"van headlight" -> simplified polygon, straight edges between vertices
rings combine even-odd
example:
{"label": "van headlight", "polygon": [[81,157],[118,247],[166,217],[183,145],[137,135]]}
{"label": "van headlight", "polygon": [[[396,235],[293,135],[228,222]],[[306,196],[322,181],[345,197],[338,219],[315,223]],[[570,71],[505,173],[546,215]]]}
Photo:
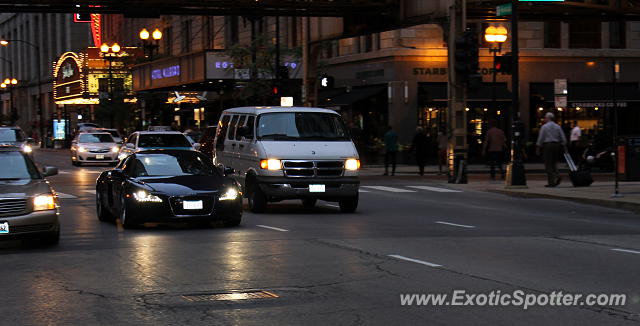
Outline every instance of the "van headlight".
{"label": "van headlight", "polygon": [[150,194],[144,190],[140,190],[133,193],[133,195],[134,199],[139,202],[156,202],[154,203],[162,202],[162,199],[157,196]]}
{"label": "van headlight", "polygon": [[280,160],[276,159],[264,159],[260,161],[260,166],[262,169],[273,170],[278,170],[282,169],[282,164]]}
{"label": "van headlight", "polygon": [[115,146],[111,148],[111,152],[113,153],[117,153],[119,151],[119,147]]}
{"label": "van headlight", "polygon": [[239,194],[237,190],[234,188],[229,188],[225,193],[220,196],[219,200],[222,201],[229,200],[233,200],[237,199]]}
{"label": "van headlight", "polygon": [[359,169],[360,167],[360,161],[357,159],[347,159],[345,162],[345,169],[354,171]]}
{"label": "van headlight", "polygon": [[55,203],[56,205],[55,197],[51,194],[42,194],[44,195],[39,195],[33,198],[33,211],[51,210],[55,209]]}
{"label": "van headlight", "polygon": [[31,153],[32,151],[32,147],[29,145],[24,145],[22,149],[23,151],[23,152],[27,153]]}

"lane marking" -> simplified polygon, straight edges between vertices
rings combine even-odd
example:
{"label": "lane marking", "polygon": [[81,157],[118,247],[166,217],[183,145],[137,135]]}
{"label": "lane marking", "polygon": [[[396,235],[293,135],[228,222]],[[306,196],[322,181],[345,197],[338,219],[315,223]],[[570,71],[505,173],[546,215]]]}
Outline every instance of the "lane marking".
{"label": "lane marking", "polygon": [[274,227],[263,225],[255,225],[262,228],[264,228],[274,230],[282,232],[287,232],[290,231],[285,229]]}
{"label": "lane marking", "polygon": [[359,190],[360,193],[366,193],[371,191],[360,189]]}
{"label": "lane marking", "polygon": [[467,228],[475,228],[475,226],[459,224],[447,222],[441,221],[437,221],[434,223],[440,224],[452,226]]}
{"label": "lane marking", "polygon": [[623,249],[615,248],[610,250],[614,251],[623,252],[627,253],[640,254],[640,251],[625,249]]}
{"label": "lane marking", "polygon": [[59,171],[59,174],[71,174],[71,172],[67,171]]}
{"label": "lane marking", "polygon": [[367,188],[374,189],[384,191],[393,192],[404,193],[411,192],[415,192],[417,191],[398,188],[383,186],[362,186]]}
{"label": "lane marking", "polygon": [[96,194],[96,190],[83,190],[83,192],[92,194]]}
{"label": "lane marking", "polygon": [[69,194],[57,192],[57,196],[62,199],[75,199],[79,197]]}
{"label": "lane marking", "polygon": [[339,206],[337,205],[326,203],[323,204],[326,206],[337,208],[339,208]]}
{"label": "lane marking", "polygon": [[432,191],[436,192],[451,193],[458,193],[463,191],[458,190],[443,188],[434,187],[428,186],[408,186],[406,187],[417,189]]}
{"label": "lane marking", "polygon": [[432,263],[416,259],[405,257],[406,256],[397,255],[393,254],[395,255],[387,255],[390,257],[398,259],[416,263],[424,265],[431,267],[441,267],[442,265]]}

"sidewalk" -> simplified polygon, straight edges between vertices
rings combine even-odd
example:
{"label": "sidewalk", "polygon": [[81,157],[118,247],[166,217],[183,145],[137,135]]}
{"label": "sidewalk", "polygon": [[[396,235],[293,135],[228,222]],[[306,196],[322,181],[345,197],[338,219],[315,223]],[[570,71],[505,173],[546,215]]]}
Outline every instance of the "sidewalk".
{"label": "sidewalk", "polygon": [[[360,172],[360,175],[365,176],[369,176],[382,175],[384,172],[384,165],[363,165]],[[418,175],[418,169],[417,165],[398,164],[396,167],[396,175]],[[472,164],[467,167],[467,174],[489,174],[489,166],[484,164]],[[544,163],[527,163],[525,166],[527,173],[544,173]],[[425,174],[430,175],[438,174],[438,166],[434,165],[427,165],[425,168]],[[567,167],[563,165],[558,165],[561,171]],[[506,172],[506,165],[503,165],[503,168]],[[443,166],[443,171],[446,172],[446,167]],[[499,171],[495,172],[499,175]]]}

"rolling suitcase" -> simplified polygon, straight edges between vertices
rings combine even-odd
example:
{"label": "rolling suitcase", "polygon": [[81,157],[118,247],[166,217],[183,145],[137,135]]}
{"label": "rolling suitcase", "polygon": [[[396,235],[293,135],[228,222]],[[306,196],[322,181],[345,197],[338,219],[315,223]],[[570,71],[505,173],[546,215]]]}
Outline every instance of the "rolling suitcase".
{"label": "rolling suitcase", "polygon": [[589,186],[593,183],[593,179],[589,171],[585,170],[578,170],[569,153],[565,151],[564,156],[570,171],[569,173],[569,177],[574,187],[585,187]]}

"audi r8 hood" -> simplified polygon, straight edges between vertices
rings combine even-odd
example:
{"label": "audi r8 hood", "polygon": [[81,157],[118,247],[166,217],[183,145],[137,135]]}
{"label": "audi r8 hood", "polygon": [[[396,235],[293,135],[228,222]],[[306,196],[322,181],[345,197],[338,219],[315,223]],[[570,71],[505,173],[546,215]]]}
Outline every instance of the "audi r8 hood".
{"label": "audi r8 hood", "polygon": [[202,193],[207,193],[218,192],[223,186],[224,179],[219,176],[185,175],[183,176],[142,177],[136,178],[140,183],[150,188],[151,191],[173,196],[180,196],[197,194]]}

